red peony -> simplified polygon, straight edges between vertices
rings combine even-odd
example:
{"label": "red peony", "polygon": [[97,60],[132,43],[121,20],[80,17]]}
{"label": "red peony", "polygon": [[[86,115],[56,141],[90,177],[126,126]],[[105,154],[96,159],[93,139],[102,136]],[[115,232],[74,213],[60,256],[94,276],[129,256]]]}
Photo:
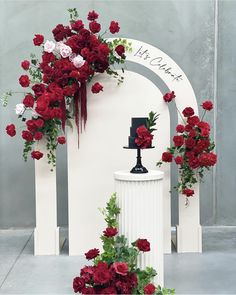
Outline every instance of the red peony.
{"label": "red peony", "polygon": [[173,139],[174,145],[177,147],[181,147],[183,145],[184,141],[184,137],[182,136],[174,136]]}
{"label": "red peony", "polygon": [[187,122],[190,126],[194,127],[193,126],[197,125],[200,121],[199,117],[197,116],[192,116],[187,118]]}
{"label": "red peony", "polygon": [[95,34],[96,33],[98,33],[101,29],[101,25],[95,21],[93,21],[89,23],[89,28],[91,32]]}
{"label": "red peony", "polygon": [[162,155],[162,161],[167,162],[172,162],[173,156],[170,152],[164,152]]}
{"label": "red peony", "polygon": [[190,117],[194,115],[194,110],[190,107],[186,107],[182,112],[185,118],[186,117]]}
{"label": "red peony", "polygon": [[113,265],[113,267],[116,273],[122,275],[122,276],[126,276],[128,272],[128,268],[129,268],[127,264],[128,263],[120,262],[115,262]]}
{"label": "red peony", "polygon": [[176,164],[179,165],[183,164],[184,160],[182,156],[178,156],[174,159]]}
{"label": "red peony", "polygon": [[112,237],[116,235],[118,232],[117,228],[109,227],[107,228],[105,228],[107,229],[103,231],[104,236],[108,237]]}
{"label": "red peony", "polygon": [[192,196],[194,194],[194,190],[186,188],[186,189],[183,190],[182,193],[183,194],[187,196],[188,197]]}
{"label": "red peony", "polygon": [[30,94],[28,94],[28,96],[27,94],[23,100],[23,104],[26,106],[24,107],[31,107],[32,108],[34,104],[34,97]]}
{"label": "red peony", "polygon": [[22,131],[22,138],[27,141],[29,141],[27,142],[33,141],[33,137],[32,133],[26,130]]}
{"label": "red peony", "polygon": [[201,167],[206,166],[206,167],[210,166],[214,166],[216,164],[217,160],[217,155],[212,152],[208,153],[202,153],[199,157],[199,162]]}
{"label": "red peony", "polygon": [[25,60],[21,62],[21,66],[24,70],[28,70],[30,65],[30,62],[27,60]]}
{"label": "red peony", "polygon": [[183,133],[185,130],[185,126],[180,124],[176,126],[176,132],[179,133]]}
{"label": "red peony", "polygon": [[66,142],[66,140],[64,136],[61,136],[57,138],[58,143],[61,144],[65,144]]}
{"label": "red peony", "polygon": [[34,159],[38,160],[42,158],[43,157],[43,153],[42,153],[39,151],[32,151],[31,153],[31,157]]}
{"label": "red peony", "polygon": [[119,32],[120,28],[118,22],[114,21],[111,21],[109,29],[112,34],[114,34],[118,32]]}
{"label": "red peony", "polygon": [[103,86],[101,84],[97,82],[97,83],[94,84],[91,89],[93,93],[100,93],[98,92],[103,91]]}
{"label": "red peony", "polygon": [[35,131],[34,138],[36,140],[41,140],[43,136],[43,133],[39,131],[37,131],[36,133]]}
{"label": "red peony", "polygon": [[176,96],[175,95],[173,90],[172,92],[168,93],[166,93],[163,97],[164,101],[168,103],[172,101]]}
{"label": "red peony", "polygon": [[96,258],[99,254],[100,253],[99,249],[94,248],[94,249],[89,250],[86,254],[85,252],[86,259],[90,260]]}
{"label": "red peony", "polygon": [[138,239],[136,242],[136,244],[137,248],[141,251],[146,252],[150,251],[150,243],[146,240],[148,239]]}
{"label": "red peony", "polygon": [[87,18],[89,21],[93,21],[97,19],[99,15],[100,14],[96,13],[93,9],[93,11],[89,12]]}
{"label": "red peony", "polygon": [[74,278],[73,283],[73,288],[75,293],[81,292],[84,287],[85,287],[85,283],[83,279],[79,277],[75,277],[77,278]]}
{"label": "red peony", "polygon": [[125,52],[125,47],[122,45],[118,45],[117,47],[116,45],[115,51],[119,56],[123,57]]}
{"label": "red peony", "polygon": [[9,124],[11,125],[7,125],[6,128],[6,132],[9,136],[14,137],[16,134],[15,125],[13,124]]}
{"label": "red peony", "polygon": [[156,289],[154,285],[151,283],[147,284],[144,288],[144,294],[154,294]]}
{"label": "red peony", "polygon": [[30,84],[30,80],[28,76],[26,75],[21,75],[19,79],[19,82],[22,87],[28,87]]}
{"label": "red peony", "polygon": [[40,46],[44,41],[44,36],[39,34],[35,34],[35,38],[33,40],[34,45],[36,46]]}
{"label": "red peony", "polygon": [[204,102],[203,102],[201,106],[202,106],[203,109],[209,111],[213,109],[213,103],[210,101],[206,101]]}

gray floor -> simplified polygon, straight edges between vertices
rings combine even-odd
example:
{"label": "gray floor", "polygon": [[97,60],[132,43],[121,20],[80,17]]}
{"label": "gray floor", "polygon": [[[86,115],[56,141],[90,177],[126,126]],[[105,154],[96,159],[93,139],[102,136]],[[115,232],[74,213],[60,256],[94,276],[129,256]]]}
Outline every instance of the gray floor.
{"label": "gray floor", "polygon": [[[71,287],[71,283],[74,276],[78,274],[81,267],[87,263],[83,257],[68,257],[68,244],[63,247],[62,253],[59,257],[51,256],[33,256],[33,247],[32,230],[2,230],[0,233],[0,294],[73,294]],[[166,286],[175,288],[178,294],[236,294],[236,227],[220,228],[204,228],[203,240],[204,250],[203,254],[180,254],[174,253],[170,255],[165,255],[165,284]]]}

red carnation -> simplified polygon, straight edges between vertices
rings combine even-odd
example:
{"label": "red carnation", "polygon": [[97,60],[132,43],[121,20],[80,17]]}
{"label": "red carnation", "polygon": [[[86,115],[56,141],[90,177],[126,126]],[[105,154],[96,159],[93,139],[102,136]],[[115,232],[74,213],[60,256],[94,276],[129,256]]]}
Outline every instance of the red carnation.
{"label": "red carnation", "polygon": [[58,143],[61,144],[65,144],[66,142],[66,140],[64,136],[61,136],[57,138]]}
{"label": "red carnation", "polygon": [[116,46],[115,50],[118,55],[122,57],[123,57],[125,52],[125,47],[123,45],[119,45],[117,46]]}
{"label": "red carnation", "polygon": [[96,258],[99,254],[100,253],[99,249],[94,248],[94,249],[89,250],[86,254],[85,252],[86,259],[89,260]]}
{"label": "red carnation", "polygon": [[13,124],[9,124],[11,125],[7,125],[6,128],[6,132],[9,136],[14,137],[16,134],[15,125]]}
{"label": "red carnation", "polygon": [[177,147],[181,147],[183,145],[184,141],[184,137],[182,136],[174,136],[173,139],[174,145]]}
{"label": "red carnation", "polygon": [[30,94],[28,94],[28,96],[27,94],[23,100],[23,104],[27,107],[33,107],[34,103],[34,97]]}
{"label": "red carnation", "polygon": [[22,131],[22,138],[27,141],[30,142],[28,141],[33,141],[33,136],[31,132],[27,130],[23,130],[25,131]]}
{"label": "red carnation", "polygon": [[36,133],[35,131],[34,138],[36,140],[41,140],[43,136],[43,133],[39,131],[37,131]]}
{"label": "red carnation", "polygon": [[176,126],[176,132],[179,133],[183,133],[185,130],[185,126],[180,124]]}
{"label": "red carnation", "polygon": [[93,11],[89,12],[87,18],[89,21],[93,21],[97,19],[99,15],[100,14],[96,13],[93,9]]}
{"label": "red carnation", "polygon": [[182,156],[178,156],[174,159],[176,164],[179,165],[183,164],[184,160]]}
{"label": "red carnation", "polygon": [[164,152],[162,155],[162,161],[167,162],[172,162],[173,156],[170,152]]}
{"label": "red carnation", "polygon": [[95,21],[93,21],[89,23],[89,28],[91,32],[95,34],[96,33],[98,33],[101,29],[101,25]]}
{"label": "red carnation", "polygon": [[204,102],[203,102],[201,106],[202,106],[203,109],[209,111],[213,109],[213,103],[210,101],[206,101]]}
{"label": "red carnation", "polygon": [[217,155],[212,152],[208,153],[203,153],[199,156],[199,160],[200,166],[214,166],[216,164],[217,160]]}
{"label": "red carnation", "polygon": [[192,116],[187,118],[187,122],[190,126],[194,127],[193,126],[197,125],[200,121],[199,117],[197,116]]}
{"label": "red carnation", "polygon": [[85,283],[83,279],[79,277],[75,277],[73,281],[73,288],[75,293],[81,292],[84,287],[85,287]]}
{"label": "red carnation", "polygon": [[126,276],[128,272],[128,265],[126,263],[122,262],[115,262],[113,265],[113,267],[116,273],[122,275],[122,276]]}
{"label": "red carnation", "polygon": [[164,101],[168,103],[172,101],[176,96],[175,95],[173,90],[172,92],[168,93],[166,93],[163,97]]}
{"label": "red carnation", "polygon": [[109,29],[112,34],[114,34],[118,32],[119,32],[120,29],[119,24],[119,23],[115,21],[111,21]]}
{"label": "red carnation", "polygon": [[39,34],[35,34],[35,38],[33,40],[34,45],[36,46],[40,46],[44,41],[44,36]]}
{"label": "red carnation", "polygon": [[154,285],[151,283],[147,284],[144,288],[144,294],[154,294],[156,289]]}
{"label": "red carnation", "polygon": [[26,75],[21,75],[19,79],[19,82],[22,87],[28,87],[30,84],[30,80],[28,76]]}
{"label": "red carnation", "polygon": [[42,153],[39,151],[35,151],[31,152],[31,154],[32,158],[38,160],[42,158],[43,157],[43,153]]}
{"label": "red carnation", "polygon": [[192,196],[194,194],[194,190],[186,188],[186,189],[183,190],[182,193],[183,194],[187,196],[188,197]]}
{"label": "red carnation", "polygon": [[150,251],[150,243],[146,240],[148,239],[138,239],[136,242],[136,244],[137,248],[141,251],[146,252]]}
{"label": "red carnation", "polygon": [[103,91],[103,86],[101,84],[97,82],[97,83],[94,84],[91,89],[93,93],[100,93],[98,92]]}
{"label": "red carnation", "polygon": [[79,32],[80,30],[84,28],[84,24],[83,24],[82,20],[79,20],[75,21],[75,22],[71,24],[71,28],[75,31]]}
{"label": "red carnation", "polygon": [[185,117],[189,117],[194,115],[194,111],[193,108],[189,107],[186,107],[182,112],[184,116]]}
{"label": "red carnation", "polygon": [[104,236],[108,237],[112,237],[116,235],[118,232],[117,228],[109,227],[107,228],[105,228],[107,229],[103,231]]}
{"label": "red carnation", "polygon": [[21,62],[21,66],[24,70],[28,70],[30,65],[30,62],[27,60],[25,60]]}

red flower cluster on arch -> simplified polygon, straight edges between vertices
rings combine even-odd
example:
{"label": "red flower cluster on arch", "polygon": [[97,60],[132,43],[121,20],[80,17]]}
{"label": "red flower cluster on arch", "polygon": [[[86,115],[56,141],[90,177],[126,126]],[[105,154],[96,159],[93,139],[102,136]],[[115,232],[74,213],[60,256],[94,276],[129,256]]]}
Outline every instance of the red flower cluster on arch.
{"label": "red flower cluster on arch", "polygon": [[[88,26],[88,30],[85,26],[84,22],[80,19],[76,9],[69,9],[70,17],[70,25],[59,24],[52,30],[54,41],[46,40],[44,36],[36,33],[33,42],[36,47],[42,46],[42,55],[39,60],[34,54],[31,54],[31,59],[22,61],[21,66],[26,73],[20,76],[19,83],[25,90],[23,99],[20,103],[16,105],[16,113],[18,117],[26,125],[20,136],[25,140],[23,156],[26,161],[29,152],[31,157],[38,160],[44,156],[43,153],[34,148],[35,143],[41,140],[45,140],[47,149],[48,162],[54,166],[56,161],[55,152],[58,144],[65,144],[66,140],[64,134],[66,121],[74,117],[79,132],[85,126],[87,119],[87,93],[86,89],[87,85],[93,81],[93,78],[96,73],[106,73],[118,79],[118,83],[122,82],[123,78],[113,67],[114,64],[123,64],[126,58],[125,52],[132,49],[125,39],[114,39],[110,40],[104,39],[104,33],[100,34],[101,30],[101,26],[98,20],[99,16],[97,12],[91,11],[87,14]],[[110,22],[109,31],[112,34],[118,33],[120,29],[119,23],[114,20]],[[96,94],[103,91],[103,85],[97,82],[91,85],[91,91]],[[9,124],[6,128],[7,134],[12,137],[16,135],[17,132],[14,124]],[[9,91],[6,95],[11,96],[13,92]]]}
{"label": "red flower cluster on arch", "polygon": [[[174,161],[178,166],[179,172],[179,181],[176,187],[181,193],[187,197],[193,196],[194,192],[193,185],[198,182],[198,179],[202,180],[204,176],[205,171],[216,164],[217,160],[217,155],[213,152],[215,145],[210,136],[210,130],[211,132],[210,124],[204,120],[205,114],[213,109],[213,103],[210,101],[204,101],[201,106],[203,110],[203,115],[200,117],[196,115],[192,107],[186,107],[181,113],[176,106],[178,112],[182,120],[182,124],[178,124],[176,127],[176,134],[173,138],[173,145],[166,150],[162,155],[162,161],[157,163],[158,166],[165,162],[170,162]],[[175,100],[175,95],[174,90],[173,92],[167,93],[162,97],[167,104]]]}

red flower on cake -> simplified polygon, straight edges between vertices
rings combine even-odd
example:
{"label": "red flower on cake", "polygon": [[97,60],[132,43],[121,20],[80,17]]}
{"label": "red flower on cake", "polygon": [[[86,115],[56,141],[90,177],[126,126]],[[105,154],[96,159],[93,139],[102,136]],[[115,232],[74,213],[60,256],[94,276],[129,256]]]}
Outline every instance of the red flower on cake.
{"label": "red flower on cake", "polygon": [[136,129],[137,137],[135,140],[136,145],[142,149],[150,147],[152,143],[153,136],[147,128],[143,125]]}

